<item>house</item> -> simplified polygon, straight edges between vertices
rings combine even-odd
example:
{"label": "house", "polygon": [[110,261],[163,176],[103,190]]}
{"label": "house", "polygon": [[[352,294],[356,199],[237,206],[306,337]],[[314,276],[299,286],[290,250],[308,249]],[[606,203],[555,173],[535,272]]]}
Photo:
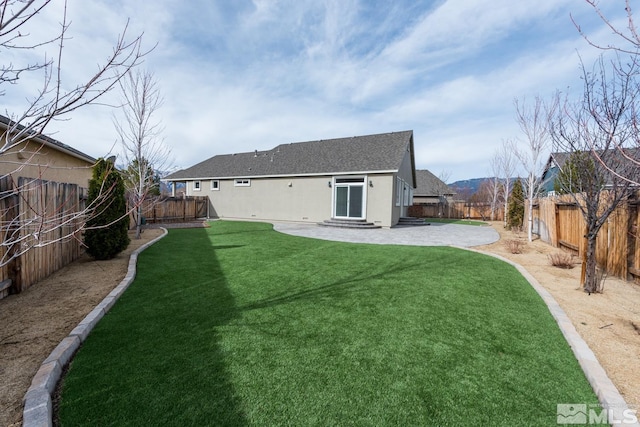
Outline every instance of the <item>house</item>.
{"label": "house", "polygon": [[[613,175],[617,174],[633,181],[640,181],[640,170],[637,166],[640,162],[640,149],[634,148],[626,148],[623,153],[619,150],[615,149],[611,149],[604,151],[598,151],[598,156],[607,166],[613,170],[613,173],[603,173],[609,182],[604,182],[604,188],[611,188]],[[567,152],[555,152],[551,153],[545,165],[541,178],[541,195],[554,195],[556,191],[555,185],[557,177],[566,164],[575,153]]]}
{"label": "house", "polygon": [[416,170],[417,185],[414,192],[413,205],[419,205],[436,204],[440,203],[445,204],[451,203],[456,193],[453,189],[448,186],[440,179],[428,170]]}
{"label": "house", "polygon": [[551,153],[545,165],[541,179],[541,184],[540,191],[542,195],[551,195],[555,194],[555,182],[557,177],[570,155],[570,153],[560,152]]}
{"label": "house", "polygon": [[81,243],[76,234],[84,220],[79,201],[83,197],[80,188],[86,189],[92,176],[92,168],[96,160],[85,154],[48,136],[37,135],[0,114],[0,146],[4,146],[9,136],[19,138],[21,142],[0,154],[0,209],[2,224],[1,231],[5,234],[0,256],[4,264],[0,268],[0,298],[10,293],[18,293],[79,257],[81,253]]}
{"label": "house", "polygon": [[391,227],[397,224],[400,218],[407,215],[407,209],[411,204],[416,181],[414,153],[413,130],[389,133],[324,140],[281,144],[271,150],[219,155],[165,177],[164,181],[175,183],[186,183],[186,196],[209,196],[209,217],[250,220],[308,222],[317,223],[330,219],[365,221],[377,226]]}
{"label": "house", "polygon": [[[87,188],[92,175],[92,168],[95,163],[96,159],[54,139],[44,135],[26,137],[24,141],[0,155],[0,176],[12,175],[16,180],[20,177],[40,179],[62,183],[76,184],[81,187]],[[4,144],[10,128],[14,128],[14,123],[7,117],[0,115],[0,144]],[[19,132],[25,130],[24,126],[18,125],[11,132]]]}

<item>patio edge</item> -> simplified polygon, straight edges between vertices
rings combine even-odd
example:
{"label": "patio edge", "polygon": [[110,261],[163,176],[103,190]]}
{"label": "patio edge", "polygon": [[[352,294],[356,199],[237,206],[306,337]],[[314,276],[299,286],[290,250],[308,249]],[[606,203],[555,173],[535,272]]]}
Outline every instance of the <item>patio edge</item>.
{"label": "patio edge", "polygon": [[65,365],[70,362],[75,352],[101,318],[106,314],[116,301],[132,283],[136,274],[136,264],[138,255],[150,246],[166,236],[168,232],[166,228],[162,228],[163,234],[141,246],[130,254],[127,272],[123,280],[68,334],[42,363],[23,399],[24,404],[23,413],[23,427],[49,427],[53,425],[52,395]]}

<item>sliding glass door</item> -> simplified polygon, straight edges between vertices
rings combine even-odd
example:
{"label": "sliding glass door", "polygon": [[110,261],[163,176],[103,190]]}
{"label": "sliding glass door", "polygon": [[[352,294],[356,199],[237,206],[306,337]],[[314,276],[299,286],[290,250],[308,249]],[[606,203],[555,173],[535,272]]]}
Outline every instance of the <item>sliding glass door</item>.
{"label": "sliding glass door", "polygon": [[338,218],[365,219],[364,209],[365,191],[365,178],[335,178],[334,217]]}

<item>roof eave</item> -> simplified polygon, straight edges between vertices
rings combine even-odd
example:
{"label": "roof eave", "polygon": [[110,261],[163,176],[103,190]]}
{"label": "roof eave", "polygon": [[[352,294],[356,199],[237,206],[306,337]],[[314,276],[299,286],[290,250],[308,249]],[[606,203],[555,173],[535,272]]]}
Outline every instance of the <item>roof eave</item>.
{"label": "roof eave", "polygon": [[244,175],[222,176],[185,177],[181,178],[174,178],[166,177],[161,179],[162,182],[183,181],[206,180],[212,180],[235,179],[239,178],[248,179],[271,178],[282,178],[305,177],[332,176],[347,175],[358,175],[381,174],[398,173],[397,169],[392,170],[380,170],[358,171],[329,172],[298,174],[285,174],[263,175]]}

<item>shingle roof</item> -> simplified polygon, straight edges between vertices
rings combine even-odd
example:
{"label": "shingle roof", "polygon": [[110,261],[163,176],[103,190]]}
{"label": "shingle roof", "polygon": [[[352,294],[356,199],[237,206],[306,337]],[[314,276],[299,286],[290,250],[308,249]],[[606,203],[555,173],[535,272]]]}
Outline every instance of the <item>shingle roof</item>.
{"label": "shingle roof", "polygon": [[214,156],[189,168],[170,174],[165,180],[217,178],[280,176],[394,171],[399,169],[413,137],[413,131],[402,131],[389,133],[324,140],[282,144],[271,150]]}
{"label": "shingle roof", "polygon": [[[40,142],[64,152],[70,155],[81,159],[90,163],[95,163],[96,159],[72,147],[50,137],[45,135],[40,134],[32,136]],[[0,124],[6,129],[11,125],[15,123],[6,116],[0,115]],[[18,125],[17,128],[19,131],[25,129],[24,125]]]}
{"label": "shingle roof", "polygon": [[[632,180],[638,180],[638,175],[640,172],[635,166],[640,159],[640,149],[636,148],[624,148],[625,156],[618,149],[611,149],[603,151],[599,150],[597,152],[602,162],[606,163],[606,168],[611,168],[615,173]],[[561,170],[574,153],[568,152],[553,152],[550,155],[542,175],[543,181],[548,181],[549,186],[552,186],[556,176],[550,173],[555,166]],[[605,185],[610,186],[615,178],[613,173],[604,173],[608,181]],[[629,159],[635,159],[632,163]],[[632,174],[634,176],[626,176]]]}
{"label": "shingle roof", "polygon": [[417,184],[414,193],[415,196],[433,196],[452,195],[457,193],[449,187],[441,180],[429,171],[427,170],[416,170],[416,176]]}

